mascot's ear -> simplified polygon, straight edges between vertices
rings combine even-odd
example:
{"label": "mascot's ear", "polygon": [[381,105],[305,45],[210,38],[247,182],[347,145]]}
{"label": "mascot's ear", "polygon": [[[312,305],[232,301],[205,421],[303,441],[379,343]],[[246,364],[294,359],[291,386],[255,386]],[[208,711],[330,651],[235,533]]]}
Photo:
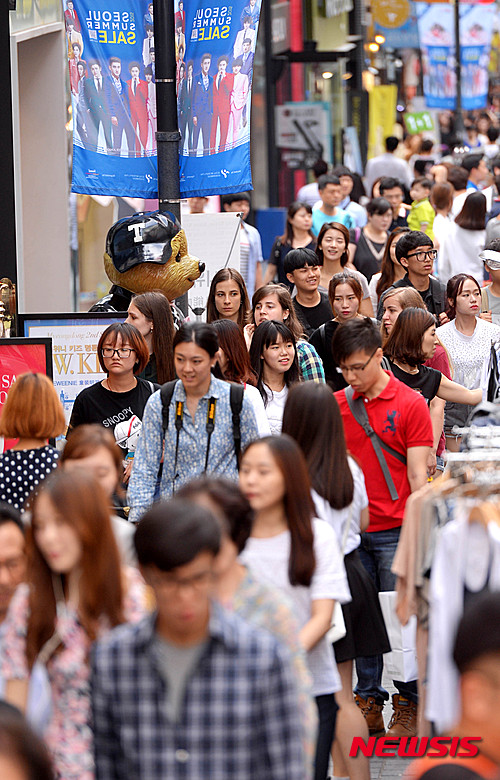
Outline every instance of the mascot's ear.
{"label": "mascot's ear", "polygon": [[119,273],[123,273],[146,262],[164,265],[169,261],[172,253],[171,241],[181,228],[180,224],[170,212],[161,212],[156,211],[135,214],[118,221],[110,228],[106,241],[106,253],[111,259],[114,267]]}

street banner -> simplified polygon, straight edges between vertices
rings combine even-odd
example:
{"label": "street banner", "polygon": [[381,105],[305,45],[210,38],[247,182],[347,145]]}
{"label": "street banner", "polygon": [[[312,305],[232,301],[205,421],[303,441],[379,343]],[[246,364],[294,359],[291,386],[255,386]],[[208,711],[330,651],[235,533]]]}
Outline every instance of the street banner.
{"label": "street banner", "polygon": [[417,15],[415,3],[408,0],[372,0],[372,13],[375,33],[382,34],[385,38],[385,46],[395,49],[410,48],[419,49],[419,42],[417,24]]}
{"label": "street banner", "polygon": [[66,35],[66,52],[72,101],[73,137],[73,162],[72,191],[94,195],[114,195],[149,198],[157,198],[156,134],[155,63],[152,17],[146,0],[63,0]]}
{"label": "street banner", "polygon": [[[65,43],[72,100],[73,146],[72,191],[86,194],[154,198],[158,195],[156,146],[157,114],[155,83],[155,44],[152,3],[147,0],[63,0],[66,35]],[[214,4],[209,0],[193,0],[185,10],[183,0],[175,0],[175,37],[170,45],[175,46],[179,128],[182,136],[180,147],[180,181],[181,197],[199,196],[237,192],[252,188],[250,161],[250,112],[253,66],[260,12],[260,0],[237,0],[231,5]]]}
{"label": "street banner", "polygon": [[373,87],[369,93],[369,122],[368,155],[369,159],[385,151],[385,137],[393,135],[394,125],[396,121],[397,85],[378,85]]}
{"label": "street banner", "polygon": [[[424,92],[427,107],[454,110],[456,101],[455,55],[454,36],[454,8],[451,4],[435,3],[429,4],[417,2],[418,24],[422,55]],[[483,108],[487,105],[488,83],[488,68],[495,10],[495,4],[479,4],[460,4],[460,29],[462,88],[462,108],[467,111]]]}
{"label": "street banner", "polygon": [[252,189],[250,162],[250,114],[253,68],[260,13],[260,0],[236,0],[228,6],[208,0],[194,0],[184,5],[183,0],[176,0],[175,39],[177,66],[177,87],[179,128],[181,133],[180,156],[180,184],[182,197],[231,193]]}
{"label": "street banner", "polygon": [[[5,402],[9,391],[19,375],[28,372],[41,373],[52,378],[51,338],[14,338],[0,338],[0,412]],[[0,453],[13,446],[16,440],[6,440],[0,436]]]}

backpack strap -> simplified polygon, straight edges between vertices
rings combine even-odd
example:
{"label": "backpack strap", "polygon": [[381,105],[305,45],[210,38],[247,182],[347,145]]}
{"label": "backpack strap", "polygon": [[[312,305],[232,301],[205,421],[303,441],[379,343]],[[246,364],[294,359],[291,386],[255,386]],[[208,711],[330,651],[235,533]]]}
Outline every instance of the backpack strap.
{"label": "backpack strap", "polygon": [[377,459],[382,470],[385,481],[393,501],[397,500],[399,497],[392,478],[383,450],[390,454],[406,466],[407,461],[406,457],[385,443],[376,433],[370,424],[366,410],[363,401],[361,397],[354,399],[354,391],[350,386],[344,390],[345,396],[350,409],[356,421],[362,428],[370,440],[375,452]]}
{"label": "backpack strap", "polygon": [[162,385],[160,391],[160,396],[162,404],[162,423],[163,435],[164,438],[169,425],[169,407],[173,394],[176,385],[178,380],[172,380]]}
{"label": "backpack strap", "polygon": [[241,433],[240,418],[242,407],[245,387],[242,385],[234,383],[230,383],[230,401],[232,416],[232,421],[234,445],[237,463],[239,464],[240,453],[241,449]]}
{"label": "backpack strap", "polygon": [[319,327],[321,343],[322,345],[324,354],[327,355],[328,353],[326,337],[326,323],[324,323]]}

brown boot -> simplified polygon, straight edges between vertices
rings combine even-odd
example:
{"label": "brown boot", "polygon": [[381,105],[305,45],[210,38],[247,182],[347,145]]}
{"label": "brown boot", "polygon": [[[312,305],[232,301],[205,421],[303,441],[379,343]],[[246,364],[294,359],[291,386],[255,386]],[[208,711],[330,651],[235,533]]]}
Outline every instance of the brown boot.
{"label": "brown boot", "polygon": [[385,727],[382,714],[384,703],[378,704],[372,696],[365,699],[358,695],[355,695],[355,701],[357,705],[361,710],[364,716],[369,729],[369,736],[383,736],[385,733]]}
{"label": "brown boot", "polygon": [[406,698],[398,694],[394,694],[392,698],[393,706],[393,714],[389,723],[387,734],[388,737],[396,738],[417,736],[417,705]]}

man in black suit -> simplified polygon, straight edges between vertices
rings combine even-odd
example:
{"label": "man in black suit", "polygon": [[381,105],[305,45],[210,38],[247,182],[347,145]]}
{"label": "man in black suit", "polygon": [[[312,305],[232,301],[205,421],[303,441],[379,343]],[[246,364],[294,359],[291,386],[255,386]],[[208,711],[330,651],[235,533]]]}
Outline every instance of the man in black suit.
{"label": "man in black suit", "polygon": [[112,149],[111,124],[108,105],[106,97],[106,87],[102,72],[101,65],[95,60],[90,62],[91,77],[85,79],[84,88],[84,93],[87,110],[87,118],[85,123],[87,130],[89,145],[93,151],[97,151],[100,124],[102,124],[104,132],[106,146],[108,150]]}
{"label": "man in black suit", "polygon": [[203,149],[205,154],[209,154],[210,144],[210,136],[213,107],[212,98],[212,92],[213,78],[209,76],[209,71],[211,63],[211,56],[208,52],[202,56],[201,63],[201,72],[195,77],[194,82],[192,103],[193,131],[193,154],[196,156],[200,131],[202,132],[203,144]]}
{"label": "man in black suit", "polygon": [[131,121],[127,84],[121,78],[121,60],[114,56],[109,59],[109,66],[110,74],[106,81],[106,96],[109,112],[111,119],[111,126],[113,145],[112,153],[120,155],[123,133],[125,131],[127,141],[128,151],[133,153],[135,148],[135,136]]}

